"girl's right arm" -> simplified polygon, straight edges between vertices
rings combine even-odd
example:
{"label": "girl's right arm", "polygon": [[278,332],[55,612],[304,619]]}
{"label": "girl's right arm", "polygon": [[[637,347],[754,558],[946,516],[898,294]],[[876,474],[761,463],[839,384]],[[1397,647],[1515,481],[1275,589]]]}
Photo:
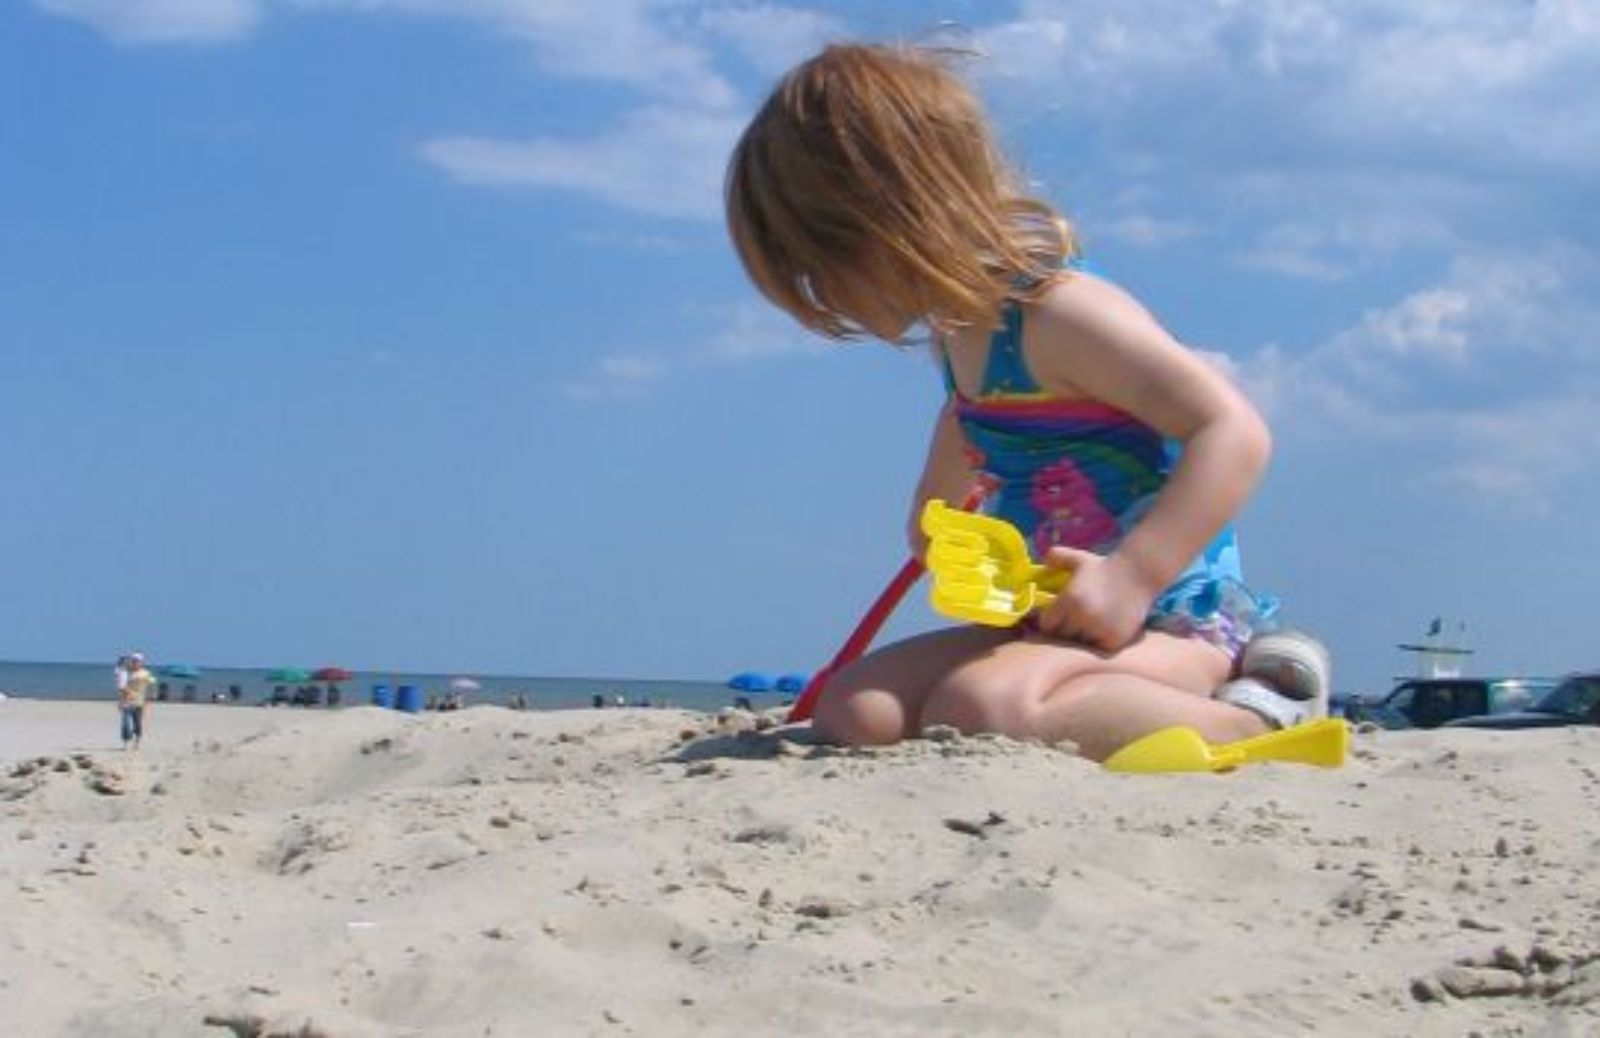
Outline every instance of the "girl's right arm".
{"label": "girl's right arm", "polygon": [[914,557],[922,558],[926,548],[926,538],[920,527],[921,513],[927,501],[934,498],[942,499],[953,506],[959,505],[967,495],[977,476],[967,454],[965,439],[951,403],[947,401],[940,411],[931,436],[926,462],[915,493],[907,529],[908,541]]}

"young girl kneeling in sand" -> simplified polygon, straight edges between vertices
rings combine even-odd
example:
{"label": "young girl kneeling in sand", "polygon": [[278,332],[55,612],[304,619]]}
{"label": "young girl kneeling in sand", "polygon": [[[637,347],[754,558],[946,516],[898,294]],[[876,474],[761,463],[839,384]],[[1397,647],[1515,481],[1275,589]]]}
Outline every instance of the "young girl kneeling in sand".
{"label": "young girl kneeling in sand", "polygon": [[1018,628],[968,627],[931,632],[875,651],[832,677],[817,702],[814,723],[827,738],[851,744],[889,744],[934,725],[1075,743],[1097,760],[1152,730],[1188,724],[1212,741],[1229,741],[1326,712],[1327,656],[1312,639],[1291,633],[1263,635],[1275,606],[1243,585],[1232,521],[1267,463],[1270,435],[1252,406],[1217,371],[1175,341],[1124,291],[1079,267],[1072,231],[1051,207],[1025,194],[1001,158],[975,97],[933,54],[892,47],[836,44],[788,73],[745,131],[730,161],[726,200],[731,237],[748,272],[763,294],[809,328],[836,340],[870,335],[894,343],[920,322],[931,330],[947,388],[913,504],[910,537],[919,553],[925,545],[916,520],[930,497],[960,502],[978,479],[993,487],[991,510],[1019,527],[1046,564],[1072,572],[1055,603]]}

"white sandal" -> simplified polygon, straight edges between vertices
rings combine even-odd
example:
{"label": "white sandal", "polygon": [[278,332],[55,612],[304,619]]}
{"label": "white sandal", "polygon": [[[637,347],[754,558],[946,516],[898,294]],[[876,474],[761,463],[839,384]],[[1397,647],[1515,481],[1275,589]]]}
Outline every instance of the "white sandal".
{"label": "white sandal", "polygon": [[1241,658],[1240,677],[1222,685],[1212,697],[1256,713],[1272,727],[1281,729],[1327,716],[1331,684],[1331,662],[1327,649],[1318,639],[1299,631],[1283,630],[1255,637],[1247,645]]}

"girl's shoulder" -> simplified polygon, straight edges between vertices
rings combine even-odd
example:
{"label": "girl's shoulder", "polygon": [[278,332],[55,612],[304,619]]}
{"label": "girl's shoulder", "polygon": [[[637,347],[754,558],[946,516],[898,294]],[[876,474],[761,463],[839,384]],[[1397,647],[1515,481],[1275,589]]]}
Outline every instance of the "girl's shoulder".
{"label": "girl's shoulder", "polygon": [[1189,353],[1130,292],[1094,273],[1066,272],[1023,303],[1023,354],[1043,388],[1063,396],[1083,396],[1127,409],[1132,398],[1142,396],[1150,380],[1176,377],[1179,368],[1187,367]]}
{"label": "girl's shoulder", "polygon": [[1096,270],[1085,267],[1072,267],[1061,271],[1039,287],[1016,300],[1029,319],[1046,319],[1090,321],[1132,308],[1142,313],[1144,309],[1128,291]]}
{"label": "girl's shoulder", "polygon": [[1019,302],[1025,327],[1029,332],[1046,332],[1054,348],[1074,348],[1103,349],[1121,342],[1135,342],[1152,338],[1170,340],[1170,336],[1146,307],[1129,292],[1101,275],[1087,270],[1069,270],[1052,279],[1047,285]]}

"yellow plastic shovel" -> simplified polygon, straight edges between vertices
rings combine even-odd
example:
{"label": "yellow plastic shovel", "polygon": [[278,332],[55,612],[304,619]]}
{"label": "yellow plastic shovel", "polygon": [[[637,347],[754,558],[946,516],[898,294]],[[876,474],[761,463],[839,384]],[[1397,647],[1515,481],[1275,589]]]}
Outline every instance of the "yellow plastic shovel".
{"label": "yellow plastic shovel", "polygon": [[1195,772],[1217,772],[1231,770],[1243,764],[1262,761],[1280,761],[1336,768],[1343,763],[1348,749],[1349,729],[1345,721],[1338,718],[1323,718],[1248,739],[1214,746],[1209,744],[1191,727],[1174,727],[1160,730],[1123,747],[1104,762],[1106,770],[1134,773]]}
{"label": "yellow plastic shovel", "polygon": [[919,521],[929,540],[925,563],[933,579],[930,596],[933,607],[946,616],[992,626],[1012,626],[1034,609],[1047,605],[1066,584],[1070,573],[1034,563],[1020,532],[1004,520],[948,507],[941,499],[928,500]]}

